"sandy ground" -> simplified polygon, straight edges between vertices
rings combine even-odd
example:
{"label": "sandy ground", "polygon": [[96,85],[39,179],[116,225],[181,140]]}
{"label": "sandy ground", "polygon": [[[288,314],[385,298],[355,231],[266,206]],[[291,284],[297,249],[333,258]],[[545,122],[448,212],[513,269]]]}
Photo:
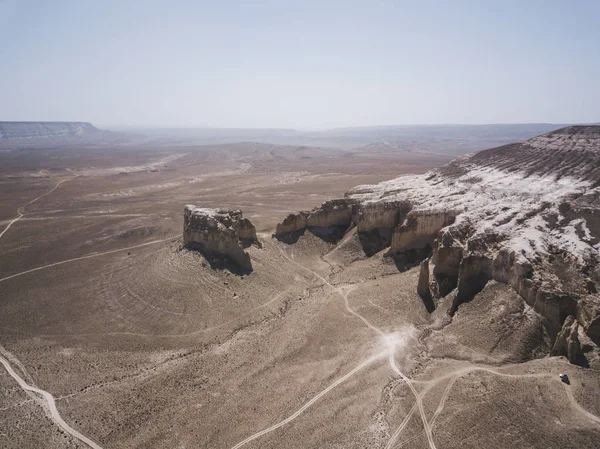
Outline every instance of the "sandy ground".
{"label": "sandy ground", "polygon": [[[0,186],[0,260],[0,354],[22,383],[0,366],[0,446],[8,448],[67,448],[91,446],[56,421],[46,396],[23,389],[23,384],[51,395],[66,426],[103,448],[419,448],[598,447],[600,432],[600,367],[578,368],[562,358],[542,357],[548,348],[538,318],[507,287],[492,282],[472,302],[461,307],[452,322],[445,321],[442,304],[430,315],[416,293],[417,269],[402,271],[379,254],[367,259],[349,241],[337,248],[307,233],[293,246],[272,239],[270,233],[287,212],[310,208],[359,184],[376,182],[405,173],[419,173],[446,161],[443,157],[392,153],[336,153],[312,148],[243,144],[201,148],[118,150],[91,150],[87,158],[73,150],[54,149],[35,153],[2,155]],[[181,248],[182,212],[186,202],[209,207],[240,207],[258,228],[262,247],[250,247],[254,272],[244,276],[211,269],[200,254]],[[572,384],[562,384],[557,375],[568,372]]]}

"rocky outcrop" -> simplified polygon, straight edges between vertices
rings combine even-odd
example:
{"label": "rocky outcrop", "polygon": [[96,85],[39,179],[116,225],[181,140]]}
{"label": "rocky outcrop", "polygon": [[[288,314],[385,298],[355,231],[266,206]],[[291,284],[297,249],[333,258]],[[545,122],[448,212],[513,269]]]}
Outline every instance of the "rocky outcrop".
{"label": "rocky outcrop", "polygon": [[472,300],[476,294],[482,291],[488,281],[492,279],[492,262],[487,256],[476,254],[470,254],[462,258],[459,268],[457,292],[449,312],[452,316],[457,310],[459,305]]}
{"label": "rocky outcrop", "polygon": [[455,289],[458,283],[459,270],[463,255],[463,249],[459,246],[453,246],[447,247],[443,246],[436,249],[433,254],[433,260],[434,266],[433,273],[436,284],[437,295],[441,297],[445,296]]}
{"label": "rocky outcrop", "polygon": [[391,255],[414,249],[419,249],[432,245],[439,232],[444,228],[454,223],[456,216],[455,212],[449,211],[412,210],[407,216],[403,223],[395,230],[392,237],[390,249],[388,254]]}
{"label": "rocky outcrop", "polygon": [[402,222],[413,206],[407,201],[393,201],[391,202],[378,202],[361,204],[355,207],[356,213],[353,220],[357,227],[357,231],[361,245],[366,255],[370,256],[390,246],[394,229]]}
{"label": "rocky outcrop", "polygon": [[434,303],[430,288],[430,274],[429,265],[430,259],[428,258],[421,262],[417,290],[417,292],[422,300],[428,312],[431,313],[435,310],[435,303]]}
{"label": "rocky outcrop", "polygon": [[[587,334],[596,341],[600,336],[600,322],[597,301],[600,282],[600,126],[573,126],[525,141],[488,150],[458,159],[443,167],[423,175],[404,176],[374,185],[359,186],[347,192],[344,199],[329,201],[306,216],[306,227],[333,226],[341,229],[354,224],[365,254],[369,256],[389,245],[388,256],[394,257],[397,267],[413,266],[431,255],[433,266],[433,280],[430,293],[436,298],[454,294],[450,313],[456,312],[462,303],[471,300],[491,279],[510,285],[543,319],[549,335],[556,337],[569,314],[575,316]],[[280,228],[287,222],[304,226],[303,220],[287,218]],[[402,260],[410,260],[411,264],[401,264]]]}
{"label": "rocky outcrop", "polygon": [[581,361],[583,357],[581,346],[578,335],[579,325],[575,318],[570,314],[565,320],[561,330],[558,334],[551,352],[551,356],[566,356],[570,363],[577,363]]}
{"label": "rocky outcrop", "polygon": [[417,292],[422,299],[427,299],[431,298],[431,294],[429,280],[430,282],[429,263],[430,259],[428,258],[423,261],[420,266],[420,270],[417,289]]}
{"label": "rocky outcrop", "polygon": [[236,232],[239,238],[242,242],[251,244],[254,243],[258,243],[258,239],[256,234],[256,230],[255,226],[251,223],[249,219],[241,217],[241,210],[240,213],[240,218],[232,222],[232,225],[231,225]]}
{"label": "rocky outcrop", "polygon": [[301,211],[301,212],[289,214],[281,223],[277,224],[275,235],[282,236],[286,234],[298,232],[302,231],[306,228],[307,224],[307,218],[311,212],[305,211]]}
{"label": "rocky outcrop", "polygon": [[357,207],[357,213],[353,219],[357,226],[357,232],[368,232],[379,229],[387,229],[391,230],[395,229],[398,224],[402,222],[413,206],[407,201],[392,201],[390,202],[377,202],[361,204]]}
{"label": "rocky outcrop", "polygon": [[257,241],[255,228],[250,221],[242,217],[242,212],[238,210],[230,210],[201,208],[191,205],[186,205],[184,209],[184,222],[183,237],[184,245],[199,250],[208,257],[224,257],[234,263],[241,269],[245,271],[251,271],[252,267],[249,254],[243,250],[242,243],[245,240]]}
{"label": "rocky outcrop", "polygon": [[307,227],[318,227],[322,228],[337,227],[348,227],[352,222],[354,201],[347,199],[336,199],[325,202],[319,207],[312,210],[308,216],[306,223]]}
{"label": "rocky outcrop", "polygon": [[576,309],[576,317],[586,333],[595,343],[600,345],[600,295],[587,295],[578,302]]}
{"label": "rocky outcrop", "polygon": [[296,213],[291,213],[280,223],[276,226],[275,236],[282,237],[288,234],[300,232],[308,228],[321,228],[323,229],[337,227],[347,228],[352,224],[354,213],[354,201],[346,199],[338,199],[328,201],[310,211],[303,211]]}

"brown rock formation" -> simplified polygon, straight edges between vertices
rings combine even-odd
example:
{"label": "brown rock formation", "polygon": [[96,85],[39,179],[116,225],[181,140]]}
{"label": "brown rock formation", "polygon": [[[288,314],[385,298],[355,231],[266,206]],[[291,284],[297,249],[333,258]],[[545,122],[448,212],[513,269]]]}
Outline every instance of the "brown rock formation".
{"label": "brown rock formation", "polygon": [[600,339],[600,300],[597,292],[600,279],[600,126],[572,126],[525,141],[488,150],[461,158],[427,174],[401,177],[374,185],[357,186],[339,200],[328,201],[305,217],[288,217],[278,228],[278,232],[287,225],[292,229],[316,227],[337,227],[337,232],[354,224],[365,254],[369,256],[390,245],[387,255],[395,257],[397,267],[412,266],[432,253],[434,283],[430,294],[441,298],[455,291],[451,312],[455,312],[462,302],[469,301],[491,280],[510,285],[543,319],[549,335],[556,337],[568,315],[574,315],[594,342]]}
{"label": "brown rock formation", "polygon": [[579,324],[571,314],[565,320],[561,330],[556,337],[555,343],[551,351],[551,356],[566,356],[570,363],[577,363],[582,359],[583,355],[578,335]]}
{"label": "brown rock formation", "polygon": [[240,218],[232,223],[232,226],[241,241],[249,243],[258,243],[255,226],[251,223],[249,219],[245,218],[241,218],[241,214]]}
{"label": "brown rock formation", "polygon": [[306,223],[307,227],[318,227],[325,228],[337,226],[348,227],[352,222],[354,201],[349,199],[336,199],[325,202],[319,207],[312,210],[307,218]]}
{"label": "brown rock formation", "polygon": [[[250,271],[252,267],[249,254],[244,251],[240,243],[240,239],[256,239],[255,227],[246,219],[242,218],[242,212],[238,210],[233,211],[202,208],[187,204],[184,209],[184,224],[183,235],[184,245],[199,250],[208,257],[222,256],[230,260],[243,270]],[[236,228],[241,231],[242,237],[237,233]]]}
{"label": "brown rock formation", "polygon": [[421,298],[426,299],[431,298],[431,294],[429,280],[430,276],[429,269],[429,257],[420,264],[420,270],[417,289],[417,292]]}
{"label": "brown rock formation", "polygon": [[458,283],[459,268],[463,255],[463,249],[459,246],[452,246],[450,247],[440,247],[435,250],[433,256],[434,267],[433,272],[437,288],[437,294],[441,297],[443,297],[450,293],[456,287]]}
{"label": "brown rock formation", "polygon": [[485,256],[477,254],[470,254],[462,258],[459,269],[458,288],[457,292],[450,310],[451,315],[455,313],[459,305],[465,302],[472,300],[476,294],[483,290],[488,281],[492,279],[492,261]]}
{"label": "brown rock formation", "polygon": [[454,222],[456,216],[453,212],[443,211],[420,210],[418,211],[413,210],[407,214],[407,216],[405,220],[394,232],[388,254],[391,255],[413,249],[420,249],[432,244],[440,231]]}
{"label": "brown rock formation", "polygon": [[584,330],[591,339],[598,344],[600,344],[600,295],[590,295],[586,296],[579,301],[577,305],[576,317],[583,327]]}
{"label": "brown rock formation", "polygon": [[370,256],[390,246],[394,230],[399,224],[403,222],[406,216],[411,209],[411,204],[406,201],[392,201],[390,202],[378,202],[361,204],[354,209],[358,210],[352,220],[356,223],[359,239],[362,247],[366,255]]}
{"label": "brown rock formation", "polygon": [[277,225],[275,234],[280,236],[285,234],[297,232],[301,231],[305,229],[307,225],[307,218],[310,212],[306,211],[301,211],[301,212],[289,214],[282,222]]}
{"label": "brown rock formation", "polygon": [[406,201],[393,201],[391,202],[378,202],[361,204],[357,209],[357,213],[354,218],[358,232],[367,232],[382,228],[392,230],[405,219],[406,216],[411,209],[410,203]]}
{"label": "brown rock formation", "polygon": [[435,308],[435,306],[430,289],[430,275],[429,264],[430,258],[426,258],[420,265],[420,270],[418,284],[417,288],[417,292],[423,301],[427,309],[431,314]]}

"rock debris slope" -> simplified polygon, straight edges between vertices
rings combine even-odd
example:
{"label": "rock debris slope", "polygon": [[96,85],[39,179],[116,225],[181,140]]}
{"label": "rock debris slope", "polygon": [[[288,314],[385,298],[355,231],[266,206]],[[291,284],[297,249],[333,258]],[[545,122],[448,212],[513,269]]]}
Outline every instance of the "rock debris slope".
{"label": "rock debris slope", "polygon": [[184,243],[187,247],[196,248],[209,257],[223,257],[233,262],[244,271],[251,271],[252,267],[249,254],[242,247],[258,242],[254,225],[246,218],[242,217],[242,210],[230,210],[202,208],[187,204],[184,209],[184,222],[183,237]]}
{"label": "rock debris slope", "polygon": [[[347,192],[344,198],[329,201],[311,211],[290,215],[277,228],[275,236],[285,241],[291,233],[314,231],[318,236],[325,229],[335,229],[342,234],[355,227],[366,257],[387,248],[386,255],[397,258],[409,257],[419,262],[430,256],[433,264],[431,290],[436,299],[448,297],[450,315],[456,314],[462,303],[470,301],[492,280],[510,285],[544,320],[547,332],[554,340],[570,315],[596,343],[600,337],[600,263],[600,126],[571,126],[521,142],[488,150],[458,159],[443,167],[423,175],[405,176],[375,185],[361,185]],[[426,295],[424,266],[419,293]]]}

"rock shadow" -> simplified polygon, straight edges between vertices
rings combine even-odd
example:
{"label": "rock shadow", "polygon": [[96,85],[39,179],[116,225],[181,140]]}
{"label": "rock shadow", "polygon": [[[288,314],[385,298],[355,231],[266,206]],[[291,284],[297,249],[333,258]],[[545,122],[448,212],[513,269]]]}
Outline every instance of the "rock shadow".
{"label": "rock shadow", "polygon": [[403,272],[408,270],[416,266],[420,265],[421,262],[431,256],[432,252],[432,248],[430,245],[426,245],[424,248],[414,249],[409,250],[389,256],[392,258],[399,272]]}
{"label": "rock shadow", "polygon": [[239,241],[242,248],[246,249],[252,246],[262,249],[262,244],[259,240],[249,239],[240,239]]}
{"label": "rock shadow", "polygon": [[460,305],[472,301],[477,294],[481,292],[492,278],[492,261],[484,256],[472,255],[462,259],[459,272],[459,277],[456,295],[449,311],[450,316],[454,316]]}
{"label": "rock shadow", "polygon": [[312,226],[307,228],[312,234],[324,241],[331,244],[337,244],[343,238],[348,227],[346,226],[314,227]]}
{"label": "rock shadow", "polygon": [[421,298],[426,309],[428,313],[432,313],[435,309],[436,306],[431,295],[432,294],[427,294],[423,295],[419,295]]}
{"label": "rock shadow", "polygon": [[306,228],[297,231],[285,233],[283,234],[278,234],[274,233],[273,236],[275,238],[279,241],[283,243],[290,244],[295,244],[299,240],[301,236],[303,236],[306,230]]}
{"label": "rock shadow", "polygon": [[392,238],[393,230],[390,228],[377,228],[370,231],[364,231],[358,232],[358,237],[362,248],[366,256],[370,257],[384,249],[390,246]]}
{"label": "rock shadow", "polygon": [[243,266],[226,256],[206,251],[198,245],[187,245],[183,247],[189,251],[194,251],[200,253],[209,265],[211,269],[221,271],[227,270],[233,274],[239,276],[248,275],[254,271],[250,261],[248,261],[248,266]]}
{"label": "rock shadow", "polygon": [[579,355],[573,362],[572,360],[572,364],[579,366],[583,368],[590,368],[590,364],[587,358],[584,354]]}
{"label": "rock shadow", "polygon": [[296,231],[290,232],[283,234],[272,234],[279,241],[288,244],[295,244],[307,231],[324,241],[330,244],[337,244],[343,237],[347,229],[347,226],[340,226],[322,227],[312,226]]}

